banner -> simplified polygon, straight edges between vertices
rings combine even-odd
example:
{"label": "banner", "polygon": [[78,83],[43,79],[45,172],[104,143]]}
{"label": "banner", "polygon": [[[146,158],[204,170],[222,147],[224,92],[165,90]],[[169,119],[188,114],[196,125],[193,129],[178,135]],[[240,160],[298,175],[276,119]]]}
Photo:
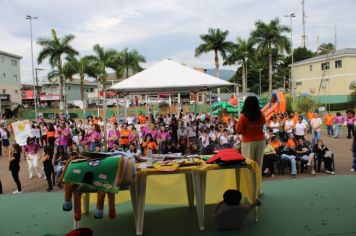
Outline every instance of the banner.
{"label": "banner", "polygon": [[30,135],[31,137],[31,130],[30,123],[28,120],[24,120],[22,121],[14,122],[11,124],[13,129],[16,143],[22,146],[26,145],[27,139]]}

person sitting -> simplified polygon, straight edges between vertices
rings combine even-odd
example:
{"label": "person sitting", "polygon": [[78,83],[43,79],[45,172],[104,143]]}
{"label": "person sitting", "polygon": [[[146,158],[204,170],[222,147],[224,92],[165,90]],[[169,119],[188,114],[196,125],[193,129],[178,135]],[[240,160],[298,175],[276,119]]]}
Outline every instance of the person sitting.
{"label": "person sitting", "polygon": [[282,146],[278,148],[278,154],[281,158],[282,161],[285,160],[289,161],[291,165],[291,175],[293,178],[297,177],[296,158],[296,153],[293,149],[289,147],[288,142],[285,138],[282,142]]}
{"label": "person sitting", "polygon": [[331,153],[328,148],[324,145],[322,140],[321,139],[317,141],[313,148],[313,153],[314,151],[316,160],[319,160],[319,164],[320,163],[318,168],[320,172],[320,167],[321,161],[324,161],[325,172],[328,174],[330,174],[334,175],[335,173],[332,167],[332,164],[333,160],[331,154]]}
{"label": "person sitting", "polygon": [[175,153],[179,152],[178,151],[175,146],[173,142],[170,140],[168,141],[167,141],[163,149],[163,153],[161,154]]}
{"label": "person sitting", "polygon": [[140,149],[138,149],[135,143],[131,143],[129,146],[129,149],[125,152],[134,156],[141,156],[141,152]]}
{"label": "person sitting", "polygon": [[241,204],[242,195],[240,191],[231,189],[225,192],[223,196],[223,201],[218,204],[215,208],[214,213],[214,220],[217,225],[219,229],[238,229],[242,227],[244,223],[246,217],[249,211],[253,208],[261,205],[261,201],[257,199],[253,204],[245,203]]}
{"label": "person sitting", "polygon": [[307,146],[302,138],[301,137],[298,141],[298,144],[296,148],[296,151],[298,155],[303,161],[307,161],[306,167],[307,166],[311,166],[311,174],[314,175],[316,174],[314,168],[314,154],[311,149],[310,149],[308,145]]}
{"label": "person sitting", "polygon": [[290,133],[292,134],[289,134],[288,142],[288,146],[293,149],[295,149],[297,145],[297,143],[295,139],[294,134]]}
{"label": "person sitting", "polygon": [[274,177],[274,166],[275,162],[279,159],[275,150],[275,149],[270,143],[273,142],[276,138],[277,137],[273,136],[270,138],[270,142],[265,148],[264,150],[263,165],[262,170],[264,174],[266,174],[270,173],[270,177]]}

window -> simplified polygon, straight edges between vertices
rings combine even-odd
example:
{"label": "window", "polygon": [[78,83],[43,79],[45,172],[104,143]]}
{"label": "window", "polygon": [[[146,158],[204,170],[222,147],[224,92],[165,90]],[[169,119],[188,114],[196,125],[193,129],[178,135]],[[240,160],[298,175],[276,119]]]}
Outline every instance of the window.
{"label": "window", "polygon": [[90,92],[94,92],[94,89],[92,88],[90,88]]}
{"label": "window", "polygon": [[70,88],[72,87],[68,86],[68,90],[72,89]]}
{"label": "window", "polygon": [[329,70],[330,66],[330,63],[328,62],[324,62],[326,63],[322,63],[321,66],[321,70]]}
{"label": "window", "polygon": [[353,80],[350,84],[349,89],[351,90],[356,88],[356,79],[354,82]]}
{"label": "window", "polygon": [[302,84],[302,82],[296,82],[296,86],[301,86]]}
{"label": "window", "polygon": [[17,75],[13,75],[13,79],[17,82],[18,80],[17,79]]}
{"label": "window", "polygon": [[15,90],[15,94],[18,94],[18,90]]}
{"label": "window", "polygon": [[312,65],[309,65],[309,71],[312,71]]}
{"label": "window", "polygon": [[17,66],[17,60],[13,59],[11,61],[11,65],[13,66]]}
{"label": "window", "polygon": [[6,77],[6,73],[3,73],[3,77]]}
{"label": "window", "polygon": [[342,60],[336,60],[335,63],[335,68],[342,68]]}
{"label": "window", "polygon": [[5,57],[3,55],[1,58],[1,62],[5,62]]}
{"label": "window", "polygon": [[3,89],[3,94],[7,93],[6,92],[6,89]]}

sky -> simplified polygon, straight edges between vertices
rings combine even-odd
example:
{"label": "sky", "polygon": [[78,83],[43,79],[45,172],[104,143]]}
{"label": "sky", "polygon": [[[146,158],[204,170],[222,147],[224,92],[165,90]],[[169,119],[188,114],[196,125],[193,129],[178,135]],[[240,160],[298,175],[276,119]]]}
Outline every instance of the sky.
{"label": "sky", "polygon": [[[21,61],[21,78],[24,83],[32,82],[30,35],[30,28],[29,21],[25,19],[26,15],[35,16],[39,18],[33,21],[33,34],[35,66],[46,70],[40,72],[43,77],[50,69],[47,62],[37,66],[36,59],[41,47],[36,44],[38,37],[50,37],[50,29],[55,29],[60,37],[67,34],[75,34],[73,45],[79,52],[81,56],[92,54],[92,46],[97,43],[104,47],[120,50],[126,47],[138,50],[146,59],[145,67],[167,58],[194,67],[214,68],[213,54],[209,53],[196,58],[194,54],[195,48],[202,43],[199,35],[207,33],[209,28],[218,28],[229,31],[228,40],[235,42],[237,37],[247,39],[257,20],[261,20],[267,22],[278,16],[282,24],[290,25],[289,18],[283,16],[293,13],[297,16],[293,20],[293,43],[295,48],[301,45],[302,27],[302,13],[301,0],[221,0],[217,1],[207,0],[104,0],[100,1],[92,0],[0,0],[0,50],[19,55],[23,57]],[[330,42],[334,44],[335,24],[337,35],[337,49],[349,47],[356,47],[356,0],[305,0],[307,47],[315,52],[318,44]],[[235,67],[224,67],[229,70]]]}

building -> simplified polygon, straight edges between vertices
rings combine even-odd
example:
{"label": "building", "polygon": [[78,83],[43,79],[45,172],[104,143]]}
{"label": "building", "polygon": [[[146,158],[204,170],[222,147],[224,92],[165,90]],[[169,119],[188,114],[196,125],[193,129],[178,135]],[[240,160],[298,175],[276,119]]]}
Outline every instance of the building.
{"label": "building", "polygon": [[308,59],[294,63],[292,67],[292,76],[295,82],[295,88],[297,96],[305,94],[309,94],[315,97],[316,101],[322,104],[335,104],[348,103],[352,101],[353,97],[351,97],[352,87],[356,85],[356,48],[344,48],[346,49],[339,50],[334,53],[330,53],[327,55],[321,55]]}
{"label": "building", "polygon": [[11,113],[17,106],[21,104],[21,88],[20,65],[20,61],[23,57],[2,51],[0,51],[0,105],[1,105],[0,109],[0,113],[4,114],[5,113]]}
{"label": "building", "polygon": [[[45,101],[49,102],[50,101],[59,101],[60,95],[59,84],[57,83],[52,83],[47,81],[43,81],[42,84],[40,99],[41,103]],[[80,79],[74,79],[66,81],[65,85],[66,87],[65,91],[67,99],[68,102],[72,102],[77,100],[81,100],[80,83]],[[88,93],[92,93],[98,87],[98,83],[94,81],[84,80],[84,99],[88,99]]]}

